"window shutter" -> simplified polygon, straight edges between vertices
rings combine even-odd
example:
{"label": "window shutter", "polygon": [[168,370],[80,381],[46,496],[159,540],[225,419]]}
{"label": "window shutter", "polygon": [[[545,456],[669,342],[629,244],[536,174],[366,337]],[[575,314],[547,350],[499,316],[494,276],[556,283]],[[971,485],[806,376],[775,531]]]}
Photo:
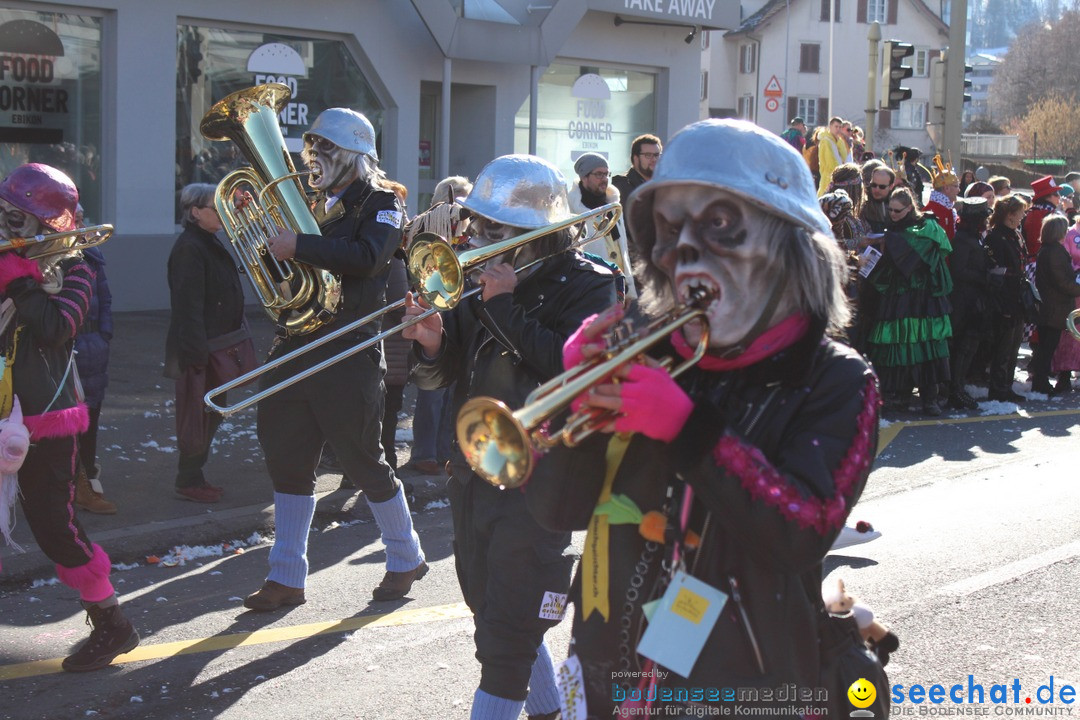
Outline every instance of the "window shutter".
{"label": "window shutter", "polygon": [[829,18],[829,14],[830,0],[821,0],[821,7],[820,18],[821,22],[828,22]]}
{"label": "window shutter", "polygon": [[798,115],[798,99],[795,97],[790,97],[789,95],[787,105],[787,120],[789,121]]}
{"label": "window shutter", "polygon": [[829,102],[828,98],[821,97],[818,102],[818,125],[826,125],[829,117]]}
{"label": "window shutter", "polygon": [[877,126],[881,129],[892,129],[891,118],[892,112],[888,110],[879,110],[877,114],[879,122]]}
{"label": "window shutter", "polygon": [[884,0],[887,5],[887,24],[894,25],[897,23],[897,16],[899,0]]}
{"label": "window shutter", "polygon": [[867,6],[868,0],[858,0],[857,7],[857,23],[867,24]]}

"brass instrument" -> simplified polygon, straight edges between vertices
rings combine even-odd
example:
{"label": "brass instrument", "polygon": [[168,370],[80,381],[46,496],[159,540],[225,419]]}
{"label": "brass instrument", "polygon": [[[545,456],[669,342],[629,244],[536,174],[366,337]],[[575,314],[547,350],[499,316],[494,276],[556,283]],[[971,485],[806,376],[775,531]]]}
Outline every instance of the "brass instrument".
{"label": "brass instrument", "polygon": [[320,230],[308,206],[306,196],[298,178],[308,174],[296,172],[279,127],[278,114],[291,98],[291,92],[285,84],[271,83],[232,93],[215,104],[202,119],[199,130],[210,140],[233,140],[252,167],[230,172],[219,184],[215,193],[215,206],[233,246],[242,262],[264,308],[271,318],[291,336],[309,333],[332,320],[341,298],[341,279],[331,272],[296,261],[277,261],[269,251],[267,240],[286,227],[300,233],[320,235]]}
{"label": "brass instrument", "polygon": [[[702,319],[703,332],[694,355],[669,372],[672,377],[677,377],[699,361],[706,352],[709,335],[705,312],[693,302],[649,323],[642,331],[635,331],[627,325],[617,325],[609,336],[607,349],[598,358],[566,371],[540,386],[529,395],[521,409],[514,411],[501,401],[490,397],[472,397],[463,406],[457,417],[456,428],[458,441],[468,463],[480,477],[499,488],[516,488],[525,483],[532,473],[539,455],[558,444],[574,447],[613,419],[611,413],[580,411],[569,416],[561,429],[553,431],[544,426],[548,421],[571,404],[578,396],[609,378],[617,369],[629,363],[691,321]],[[661,364],[665,369],[671,367],[672,359],[667,357]]]}
{"label": "brass instrument", "polygon": [[[213,398],[220,394],[244,385],[323,345],[379,319],[384,315],[401,309],[406,302],[402,299],[345,325],[208,392],[203,399],[208,408],[227,417],[255,404],[261,400],[379,343],[385,338],[420,322],[434,313],[452,309],[465,299],[481,292],[483,287],[475,287],[465,292],[467,274],[480,268],[486,261],[557,231],[580,225],[577,235],[565,252],[611,232],[621,215],[621,205],[615,202],[485,247],[455,254],[452,246],[443,238],[433,233],[418,233],[407,251],[407,269],[414,292],[422,297],[430,307],[427,311],[404,321],[304,370],[231,405],[223,406],[214,402]],[[585,238],[584,222],[594,221],[595,233]],[[515,270],[519,272],[547,260],[550,256],[537,259]]]}
{"label": "brass instrument", "polygon": [[66,231],[23,238],[0,238],[0,252],[29,248],[34,259],[43,257],[77,251],[103,244],[109,240],[115,229],[111,224],[101,224]]}
{"label": "brass instrument", "polygon": [[1076,327],[1076,320],[1080,315],[1080,309],[1077,309],[1070,312],[1066,319],[1066,326],[1070,334],[1080,342],[1080,331]]}

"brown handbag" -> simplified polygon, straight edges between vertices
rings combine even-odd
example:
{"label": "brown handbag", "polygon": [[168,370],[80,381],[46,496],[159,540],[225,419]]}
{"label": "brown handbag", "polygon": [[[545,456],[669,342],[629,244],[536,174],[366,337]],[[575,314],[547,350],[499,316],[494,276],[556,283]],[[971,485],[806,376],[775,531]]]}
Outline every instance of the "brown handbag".
{"label": "brown handbag", "polygon": [[237,330],[208,340],[209,358],[208,362],[210,375],[216,383],[227,383],[255,369],[258,365],[254,344],[249,330],[245,324]]}

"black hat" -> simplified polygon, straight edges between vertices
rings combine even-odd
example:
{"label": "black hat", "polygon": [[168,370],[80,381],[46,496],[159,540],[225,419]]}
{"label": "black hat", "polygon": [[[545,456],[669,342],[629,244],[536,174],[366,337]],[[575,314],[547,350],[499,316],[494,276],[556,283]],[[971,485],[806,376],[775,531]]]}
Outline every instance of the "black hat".
{"label": "black hat", "polygon": [[992,212],[989,204],[985,197],[968,197],[958,198],[955,203],[958,213],[961,217],[967,217],[976,218],[989,216]]}

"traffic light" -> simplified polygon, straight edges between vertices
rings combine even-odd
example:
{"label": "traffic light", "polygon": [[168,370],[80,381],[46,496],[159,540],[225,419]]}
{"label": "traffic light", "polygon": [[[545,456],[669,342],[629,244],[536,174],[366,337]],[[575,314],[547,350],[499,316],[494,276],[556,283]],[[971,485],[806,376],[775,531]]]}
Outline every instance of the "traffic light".
{"label": "traffic light", "polygon": [[911,67],[903,64],[904,59],[914,54],[914,48],[912,44],[891,40],[884,42],[883,74],[880,104],[882,109],[894,110],[899,109],[900,103],[911,98],[912,94],[911,90],[900,84],[906,79],[912,77],[913,71]]}
{"label": "traffic light", "polygon": [[964,66],[963,91],[963,102],[966,103],[970,102],[972,98],[971,92],[973,84],[971,77],[974,69],[972,65],[966,63]]}

